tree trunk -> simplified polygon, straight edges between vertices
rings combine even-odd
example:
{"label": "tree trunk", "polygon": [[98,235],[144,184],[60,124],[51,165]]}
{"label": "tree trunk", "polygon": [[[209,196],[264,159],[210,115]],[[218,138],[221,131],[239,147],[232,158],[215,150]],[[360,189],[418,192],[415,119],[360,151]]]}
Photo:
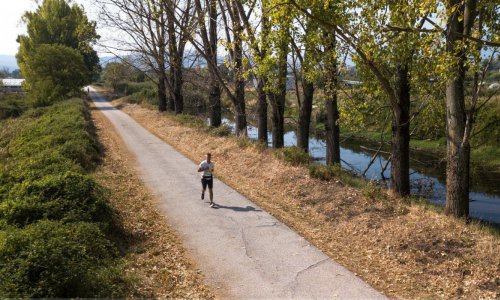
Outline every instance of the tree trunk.
{"label": "tree trunk", "polygon": [[233,45],[235,91],[234,101],[236,113],[236,136],[247,136],[247,126],[245,98],[245,80],[243,76],[243,50],[242,39],[243,29],[237,7],[236,1],[231,1],[230,11],[232,12],[233,34],[234,38]]}
{"label": "tree trunk", "polygon": [[210,84],[209,105],[210,122],[210,126],[214,127],[218,127],[220,126],[222,121],[221,104],[220,100],[221,96],[221,90],[219,85],[217,81]]}
{"label": "tree trunk", "polygon": [[303,100],[300,107],[298,124],[297,131],[297,146],[305,152],[308,153],[309,148],[309,137],[311,117],[313,100],[314,92],[314,84],[306,80],[304,75],[302,81],[304,81],[303,86]]}
{"label": "tree trunk", "polygon": [[392,140],[391,163],[391,188],[393,192],[400,196],[408,196],[410,193],[409,170],[409,152],[410,132],[409,128],[410,94],[410,87],[408,67],[407,65],[402,65],[397,67],[397,103],[393,103],[392,108]]}
{"label": "tree trunk", "polygon": [[247,135],[247,130],[246,111],[244,103],[245,102],[239,102],[237,106],[236,107],[236,114],[237,112],[236,121],[236,135],[246,137]]}
{"label": "tree trunk", "polygon": [[[446,44],[446,51],[457,60],[450,68],[450,77],[447,81],[446,86],[447,130],[447,155],[446,188],[446,200],[445,213],[457,217],[461,217],[468,218],[469,212],[469,178],[470,146],[468,138],[465,138],[466,120],[464,85],[466,70],[465,64],[466,56],[463,49],[459,49],[459,43],[463,41],[458,34],[468,34],[473,24],[475,5],[475,1],[468,0],[465,9],[460,0],[452,0],[447,3],[448,5],[447,9],[450,10],[455,6],[456,12],[451,14],[448,20],[447,29],[448,34]],[[468,23],[464,27],[464,19]]]}
{"label": "tree trunk", "polygon": [[[235,100],[236,122],[236,136],[247,136],[247,122],[246,115],[245,96],[244,87],[245,89],[245,84],[244,80],[242,76],[237,75],[236,84],[235,96]],[[237,69],[242,67],[241,59],[236,63]]]}
{"label": "tree trunk", "polygon": [[214,127],[219,127],[221,124],[222,117],[221,98],[221,89],[217,74],[218,70],[216,70],[217,66],[217,0],[210,0],[208,10],[209,20],[208,41],[209,45],[207,45],[209,59],[213,62],[208,64],[210,80],[210,93],[209,97],[210,113],[210,125]]}
{"label": "tree trunk", "polygon": [[183,105],[184,105],[184,101],[182,91],[183,80],[182,69],[177,64],[175,67],[174,75],[173,93],[175,108],[175,113],[178,114],[182,113],[184,108]]}
{"label": "tree trunk", "polygon": [[175,77],[173,69],[171,65],[169,72],[169,75],[170,91],[168,99],[168,110],[172,112],[176,111],[175,110],[175,97],[173,94],[173,87],[175,83]]}
{"label": "tree trunk", "polygon": [[[279,43],[278,55],[276,67],[276,75],[275,82],[276,86],[270,94],[269,99],[271,101],[272,115],[272,125],[273,143],[272,141],[273,148],[280,148],[284,147],[284,113],[286,100],[287,76],[287,69],[288,65],[287,61],[289,41],[288,42],[287,34],[284,34]],[[288,26],[280,30],[289,31]]]}
{"label": "tree trunk", "polygon": [[339,118],[338,103],[337,93],[338,87],[338,69],[336,57],[336,39],[334,33],[325,34],[326,43],[325,48],[325,88],[326,122],[325,126],[326,134],[326,162],[328,165],[335,164],[340,164],[341,159],[340,156],[340,131],[338,122]]}
{"label": "tree trunk", "polygon": [[326,163],[329,165],[336,164],[340,164],[340,132],[338,122],[339,117],[337,94],[336,90],[327,96],[326,103],[327,118],[326,125],[326,141],[327,145],[326,152]]}
{"label": "tree trunk", "polygon": [[166,84],[166,78],[164,69],[159,71],[159,75],[157,87],[158,87],[158,91],[159,109],[160,112],[163,112],[167,110],[167,105]]}
{"label": "tree trunk", "polygon": [[284,121],[285,95],[282,93],[273,93],[270,95],[270,99],[272,102],[272,113],[271,117],[272,127],[272,144],[273,148],[284,148]]}
{"label": "tree trunk", "polygon": [[286,68],[287,64],[285,59],[285,64],[281,63],[279,74],[278,85],[278,90],[270,93],[269,98],[271,102],[272,114],[271,118],[272,126],[272,144],[273,148],[284,148],[284,114],[286,98],[286,76],[287,72]]}
{"label": "tree trunk", "polygon": [[263,78],[259,78],[257,89],[258,95],[258,140],[267,146],[268,144],[268,107],[266,94],[264,90],[265,82]]}
{"label": "tree trunk", "polygon": [[[267,148],[268,142],[268,110],[267,95],[264,89],[265,89],[267,83],[266,78],[263,74],[259,74],[257,91],[258,93],[258,138]],[[261,9],[261,20],[262,24],[261,31],[261,36],[260,51],[256,51],[260,58],[261,62],[265,59],[268,49],[268,40],[269,32],[270,28],[269,19],[267,15],[268,11],[266,7],[265,2],[262,2]],[[257,44],[254,40],[254,44],[258,45]]]}

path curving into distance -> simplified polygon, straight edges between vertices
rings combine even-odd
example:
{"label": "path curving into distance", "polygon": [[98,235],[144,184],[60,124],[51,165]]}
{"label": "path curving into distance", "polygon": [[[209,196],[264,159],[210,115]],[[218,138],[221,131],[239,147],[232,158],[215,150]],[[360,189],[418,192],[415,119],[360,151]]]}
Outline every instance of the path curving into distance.
{"label": "path curving into distance", "polygon": [[243,299],[269,298],[290,299],[385,299],[385,297],[352,273],[338,264],[285,225],[264,211],[234,190],[218,180],[214,180],[214,201],[219,205],[217,209],[209,208],[207,194],[204,201],[200,199],[200,177],[196,171],[197,165],[145,129],[125,113],[115,108],[98,93],[90,87],[90,95],[97,108],[110,120],[118,134],[136,159],[135,163],[142,178],[148,187],[159,200],[162,212],[168,217],[169,223],[176,230],[189,254],[203,273],[207,284],[214,290],[218,298]]}

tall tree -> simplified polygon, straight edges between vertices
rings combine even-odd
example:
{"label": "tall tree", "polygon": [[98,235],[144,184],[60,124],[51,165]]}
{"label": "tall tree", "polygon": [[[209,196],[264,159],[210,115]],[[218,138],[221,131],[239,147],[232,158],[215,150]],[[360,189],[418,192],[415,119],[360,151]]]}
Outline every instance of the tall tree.
{"label": "tall tree", "polygon": [[221,86],[220,77],[218,71],[217,42],[218,43],[217,27],[218,11],[218,7],[217,0],[206,0],[202,2],[201,0],[194,0],[196,14],[198,21],[197,27],[202,41],[203,48],[200,52],[204,55],[209,73],[209,97],[210,125],[214,127],[220,127],[222,119],[221,100]]}
{"label": "tall tree", "polygon": [[[229,65],[232,71],[234,87],[234,93],[228,92],[230,98],[235,109],[236,123],[236,136],[247,136],[247,123],[245,97],[245,84],[243,58],[243,27],[240,15],[238,11],[237,0],[225,0],[225,10],[222,15],[226,30],[226,41],[230,59]],[[231,22],[229,24],[228,15]]]}
{"label": "tall tree", "polygon": [[[448,59],[446,65],[446,116],[447,140],[446,203],[445,212],[456,217],[469,217],[469,190],[471,139],[473,132],[474,119],[478,112],[485,103],[480,103],[479,94],[486,69],[483,72],[483,79],[479,79],[480,71],[481,56],[484,45],[489,45],[498,48],[500,45],[498,36],[499,22],[499,5],[493,1],[480,2],[475,0],[458,1],[454,0],[445,1],[447,21],[446,34],[446,44],[445,48]],[[466,79],[468,70],[473,74],[472,86],[466,86]],[[471,91],[467,103],[465,91],[468,87]]]}
{"label": "tall tree", "polygon": [[182,73],[185,47],[190,33],[193,18],[191,0],[153,0],[149,1],[127,0],[95,0],[101,7],[101,19],[104,26],[121,33],[121,35],[115,35],[105,47],[114,55],[121,57],[123,52],[128,53],[140,61],[134,65],[152,70],[155,75],[148,78],[156,83],[158,93],[159,111],[167,110],[167,98],[170,98],[170,108],[178,112],[183,112],[183,100],[182,93],[183,77]]}
{"label": "tall tree", "polygon": [[[74,91],[74,83],[80,87],[91,82],[100,71],[99,59],[93,46],[99,37],[96,32],[96,23],[89,21],[82,7],[64,0],[44,0],[40,6],[33,12],[26,12],[23,19],[27,26],[27,35],[20,35],[17,40],[20,44],[19,51],[16,57],[21,70],[26,79],[26,86],[29,91],[34,92],[38,101],[46,92],[36,90],[40,88],[46,89],[49,84],[40,85],[40,81],[47,80],[42,76],[48,76],[53,79],[57,78],[62,80],[63,74],[56,75],[55,73],[60,72],[55,66],[68,67],[67,59],[58,62],[49,57],[45,58],[47,62],[47,67],[51,67],[52,73],[48,74],[46,68],[33,67],[33,64],[38,63],[41,53],[48,55],[52,54],[61,58],[61,53],[66,53],[74,59],[75,72],[82,76],[81,80],[69,80],[73,83],[68,89]],[[57,99],[66,96],[69,92],[64,88],[59,90],[59,95],[52,94],[51,99]],[[83,73],[77,65],[79,61],[78,55],[80,55],[84,65]],[[53,45],[58,47],[44,48],[38,51],[43,45]],[[69,78],[73,76],[70,74],[65,75]],[[49,61],[55,64],[49,65]]]}
{"label": "tall tree", "polygon": [[193,9],[191,0],[164,0],[167,10],[168,53],[170,68],[169,87],[170,95],[169,108],[177,113],[182,113],[184,108],[184,101],[182,89],[184,83],[183,72],[184,56],[186,45],[189,40],[188,36],[193,25]]}
{"label": "tall tree", "polygon": [[[252,74],[257,82],[256,88],[257,94],[258,140],[262,143],[267,146],[268,142],[268,110],[267,95],[265,90],[266,84],[266,77],[265,72],[261,72],[260,68],[263,64],[269,47],[269,39],[268,34],[270,29],[269,26],[269,20],[267,10],[265,7],[265,1],[260,2],[258,1],[248,2],[248,13],[243,5],[243,1],[235,1],[247,37],[249,41],[249,46],[252,51],[252,55],[250,61],[254,63]],[[250,18],[251,16],[260,19],[254,27],[252,24]],[[250,14],[257,9],[260,3],[260,17],[258,13]],[[260,24],[260,36],[258,33],[258,28]]]}
{"label": "tall tree", "polygon": [[[298,100],[299,114],[297,129],[297,146],[307,153],[309,149],[309,138],[311,118],[315,86],[314,87],[315,68],[318,64],[317,59],[318,53],[316,50],[318,47],[318,41],[319,28],[312,19],[301,20],[300,16],[295,23],[300,27],[295,30],[297,37],[291,37],[291,43],[295,52],[294,55],[297,56],[300,63],[301,77],[295,76],[295,82],[300,79],[302,87],[302,97],[300,97],[300,91],[297,91]],[[302,42],[303,50],[295,40],[297,39]]]}
{"label": "tall tree", "polygon": [[88,74],[88,70],[81,54],[76,50],[69,47],[56,44],[40,44],[36,48],[24,62],[23,67],[23,73],[25,77],[25,87],[34,106],[45,106],[72,96],[77,95],[81,92],[81,88],[86,84],[85,79]]}
{"label": "tall tree", "polygon": [[269,40],[269,48],[265,59],[266,65],[266,88],[268,92],[268,100],[271,106],[272,142],[273,148],[280,148],[284,147],[284,114],[286,101],[288,66],[288,55],[290,51],[290,33],[293,14],[289,14],[288,7],[281,4],[273,0],[264,0],[266,9],[266,15],[269,16],[270,28],[268,36]]}
{"label": "tall tree", "polygon": [[324,74],[325,84],[324,88],[326,112],[326,154],[326,162],[328,165],[335,164],[340,164],[341,160],[340,153],[340,132],[339,121],[338,98],[338,77],[339,73],[338,69],[337,48],[337,41],[335,35],[335,33],[327,30],[323,32],[324,36],[323,42],[324,44]]}
{"label": "tall tree", "polygon": [[[410,118],[409,114],[410,102],[410,66],[414,61],[414,49],[418,49],[418,44],[420,40],[418,33],[412,32],[406,32],[395,34],[386,32],[383,30],[392,25],[416,28],[423,25],[422,21],[426,15],[428,8],[424,6],[420,7],[421,2],[411,3],[394,3],[390,1],[374,2],[363,1],[354,3],[345,3],[343,9],[344,17],[329,19],[329,14],[319,13],[315,10],[309,11],[296,2],[291,2],[294,6],[300,9],[307,15],[315,19],[323,26],[331,30],[335,37],[341,39],[354,50],[358,62],[371,72],[387,98],[391,108],[393,119],[392,123],[391,182],[391,190],[402,197],[410,194],[409,175],[409,126]],[[335,5],[337,10],[339,5]]]}
{"label": "tall tree", "polygon": [[167,96],[166,92],[167,82],[166,63],[167,55],[167,21],[165,2],[160,0],[145,1],[127,0],[95,0],[100,6],[100,19],[103,26],[121,34],[110,38],[109,44],[102,45],[107,48],[109,52],[120,58],[123,52],[138,56],[139,61],[136,65],[145,65],[157,75],[148,77],[156,84],[158,97],[158,104],[159,111],[167,111]]}

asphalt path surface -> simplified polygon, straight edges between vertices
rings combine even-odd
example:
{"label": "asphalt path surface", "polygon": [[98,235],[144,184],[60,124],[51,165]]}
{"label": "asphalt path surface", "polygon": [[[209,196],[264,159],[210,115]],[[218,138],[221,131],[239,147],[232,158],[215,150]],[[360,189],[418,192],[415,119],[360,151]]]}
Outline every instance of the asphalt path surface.
{"label": "asphalt path surface", "polygon": [[115,108],[90,87],[90,94],[97,108],[110,120],[118,134],[136,159],[135,163],[140,174],[147,186],[159,200],[161,210],[167,217],[171,226],[175,228],[190,256],[204,274],[206,282],[215,292],[219,298],[244,299],[380,299],[386,298],[352,273],[337,263],[292,230],[231,188],[218,180],[214,179],[214,201],[217,205],[213,208],[209,207],[208,190],[203,201],[200,197],[201,191],[200,175],[197,171],[197,165],[145,129],[125,113]]}

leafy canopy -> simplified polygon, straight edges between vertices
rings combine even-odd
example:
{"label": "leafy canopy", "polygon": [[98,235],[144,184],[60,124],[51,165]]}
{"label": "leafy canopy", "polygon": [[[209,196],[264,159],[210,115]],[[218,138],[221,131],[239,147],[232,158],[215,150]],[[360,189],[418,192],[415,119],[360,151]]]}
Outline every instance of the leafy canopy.
{"label": "leafy canopy", "polygon": [[89,21],[82,7],[72,4],[71,0],[44,0],[35,12],[26,12],[23,19],[27,26],[27,35],[20,35],[17,40],[20,44],[19,51],[16,57],[21,70],[26,79],[26,87],[28,91],[32,92],[35,102],[50,102],[66,96],[77,88],[91,82],[92,78],[100,73],[99,59],[93,45],[99,37],[96,32],[96,23]]}

